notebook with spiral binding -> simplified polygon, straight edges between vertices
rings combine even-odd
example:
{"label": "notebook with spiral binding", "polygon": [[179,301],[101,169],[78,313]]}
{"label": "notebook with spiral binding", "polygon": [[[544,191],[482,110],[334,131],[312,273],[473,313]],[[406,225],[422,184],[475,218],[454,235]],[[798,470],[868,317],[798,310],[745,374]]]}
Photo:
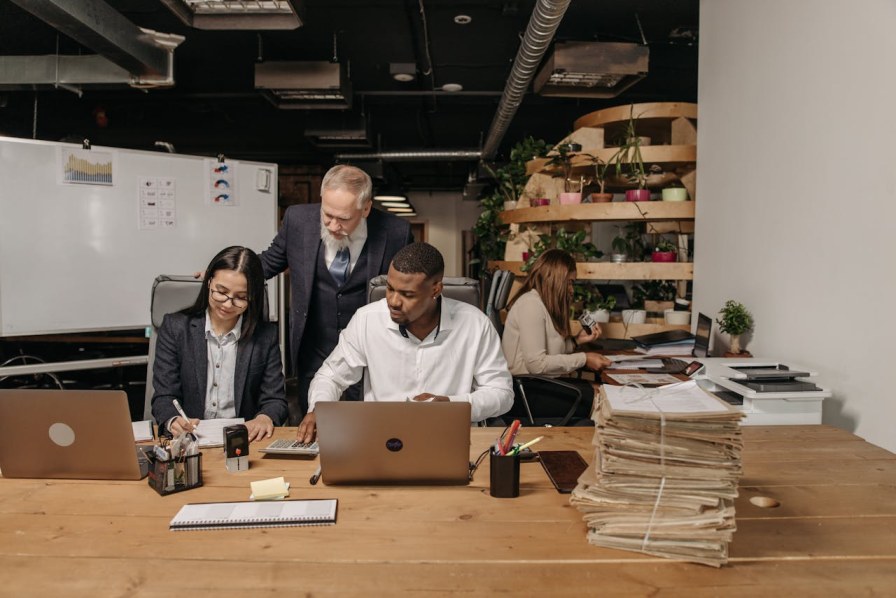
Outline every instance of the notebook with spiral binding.
{"label": "notebook with spiral binding", "polygon": [[267,502],[249,501],[243,502],[193,503],[184,505],[170,522],[169,529],[174,531],[193,530],[222,529],[332,525],[336,523],[337,499],[313,499],[311,500],[290,500]]}

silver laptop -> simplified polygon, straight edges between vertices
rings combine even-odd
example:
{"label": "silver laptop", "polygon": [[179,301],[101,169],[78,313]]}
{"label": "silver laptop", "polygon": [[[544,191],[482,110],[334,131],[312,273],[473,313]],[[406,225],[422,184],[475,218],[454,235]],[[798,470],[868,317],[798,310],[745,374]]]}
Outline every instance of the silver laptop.
{"label": "silver laptop", "polygon": [[142,477],[137,455],[126,393],[122,391],[98,390],[46,390],[12,389],[0,391],[0,472],[4,478],[52,478],[136,480]]}
{"label": "silver laptop", "polygon": [[471,413],[470,404],[462,402],[349,402],[319,402],[315,408],[322,479],[326,484],[467,484],[469,478]]}

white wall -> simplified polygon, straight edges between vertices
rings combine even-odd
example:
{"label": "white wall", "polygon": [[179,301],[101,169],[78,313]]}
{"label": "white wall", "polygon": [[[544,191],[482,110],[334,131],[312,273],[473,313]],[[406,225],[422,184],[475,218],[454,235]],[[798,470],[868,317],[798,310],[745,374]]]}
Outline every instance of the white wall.
{"label": "white wall", "polygon": [[472,229],[481,211],[478,202],[463,201],[461,193],[456,192],[409,193],[409,200],[416,210],[418,216],[411,219],[412,222],[427,222],[428,242],[437,248],[442,253],[446,268],[445,275],[451,277],[464,276],[462,254],[462,231]]}
{"label": "white wall", "polygon": [[715,315],[727,298],[743,302],[755,315],[756,329],[747,347],[754,355],[771,357],[819,370],[821,383],[834,390],[834,397],[824,402],[824,422],[855,432],[872,443],[896,452],[896,349],[896,321],[890,305],[896,293],[896,83],[891,62],[896,54],[896,4],[891,0],[750,0],[703,0],[700,17],[698,179],[695,248],[695,308]]}

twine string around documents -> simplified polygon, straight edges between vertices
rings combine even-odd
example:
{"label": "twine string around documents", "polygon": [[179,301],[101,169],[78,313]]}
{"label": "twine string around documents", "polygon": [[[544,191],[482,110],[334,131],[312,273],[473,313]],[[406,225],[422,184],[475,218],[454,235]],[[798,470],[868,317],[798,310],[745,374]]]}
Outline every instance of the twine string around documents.
{"label": "twine string around documents", "polygon": [[[631,402],[649,401],[659,413],[660,421],[660,467],[662,475],[656,497],[646,529],[641,547],[642,552],[646,550],[654,522],[662,497],[666,481],[665,468],[665,435],[666,419],[663,411],[659,404],[653,398],[659,394],[659,389],[649,389],[645,388],[639,383],[630,383],[625,386],[635,388],[641,391],[641,396]],[[663,388],[675,387],[674,384]]]}

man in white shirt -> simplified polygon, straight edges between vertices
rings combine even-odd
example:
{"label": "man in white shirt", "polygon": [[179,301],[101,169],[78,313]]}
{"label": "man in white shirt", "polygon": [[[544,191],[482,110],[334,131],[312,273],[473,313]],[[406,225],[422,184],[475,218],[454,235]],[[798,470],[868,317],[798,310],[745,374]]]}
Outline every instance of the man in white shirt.
{"label": "man in white shirt", "polygon": [[465,401],[471,403],[471,420],[477,422],[509,411],[513,401],[512,382],[497,333],[485,315],[473,306],[441,296],[444,261],[437,249],[425,243],[413,243],[396,252],[388,271],[386,298],[359,309],[341,334],[337,346],[316,373],[309,389],[309,412],[298,427],[297,440],[311,442],[316,436],[315,403],[322,401],[337,401],[348,386],[364,378],[364,401]]}

